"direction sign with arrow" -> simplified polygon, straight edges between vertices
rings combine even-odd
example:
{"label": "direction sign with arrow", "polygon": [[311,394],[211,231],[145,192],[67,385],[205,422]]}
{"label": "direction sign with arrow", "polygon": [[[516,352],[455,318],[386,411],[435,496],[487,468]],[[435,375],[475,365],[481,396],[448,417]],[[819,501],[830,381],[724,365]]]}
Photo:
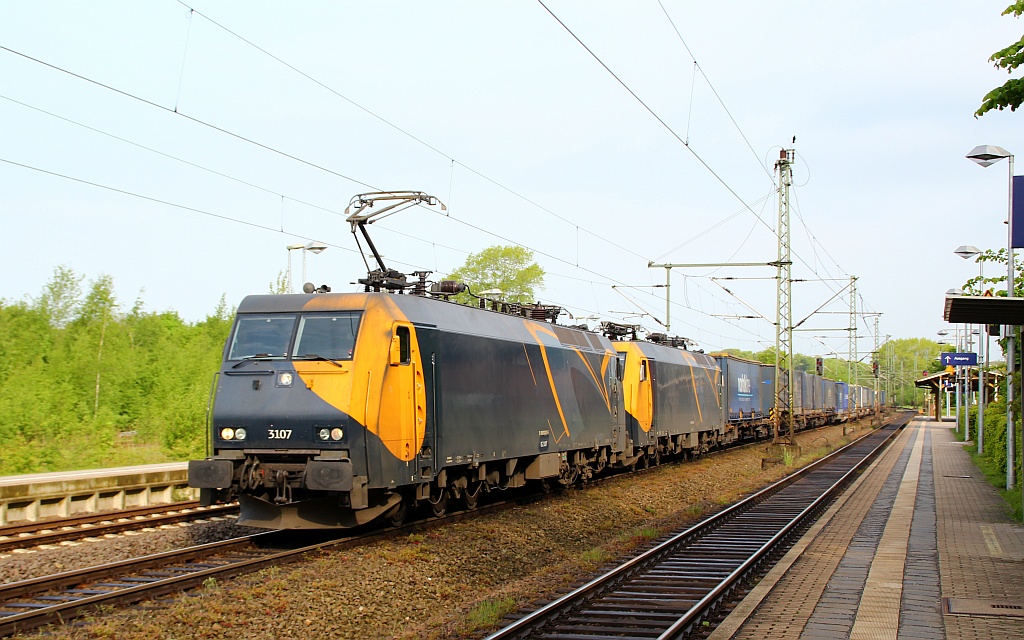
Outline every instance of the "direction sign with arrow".
{"label": "direction sign with arrow", "polygon": [[940,354],[940,360],[943,365],[950,366],[976,366],[978,361],[977,358],[977,353],[971,352],[965,352],[945,353]]}

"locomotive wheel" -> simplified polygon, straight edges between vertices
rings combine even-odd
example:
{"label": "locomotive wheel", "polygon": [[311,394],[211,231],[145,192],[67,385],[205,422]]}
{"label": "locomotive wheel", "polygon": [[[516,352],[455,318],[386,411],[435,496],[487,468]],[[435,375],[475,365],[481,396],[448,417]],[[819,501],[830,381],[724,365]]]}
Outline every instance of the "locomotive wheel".
{"label": "locomotive wheel", "polygon": [[399,527],[404,524],[408,512],[407,503],[404,498],[389,514],[386,518],[386,521],[389,526],[395,527]]}
{"label": "locomotive wheel", "polygon": [[477,508],[480,494],[484,483],[476,483],[475,486],[468,487],[463,493],[464,502],[468,510],[473,510]]}
{"label": "locomotive wheel", "polygon": [[443,489],[439,489],[440,494],[436,497],[432,494],[428,501],[430,505],[431,511],[434,516],[439,517],[444,516],[447,510],[448,496],[447,490],[442,488]]}

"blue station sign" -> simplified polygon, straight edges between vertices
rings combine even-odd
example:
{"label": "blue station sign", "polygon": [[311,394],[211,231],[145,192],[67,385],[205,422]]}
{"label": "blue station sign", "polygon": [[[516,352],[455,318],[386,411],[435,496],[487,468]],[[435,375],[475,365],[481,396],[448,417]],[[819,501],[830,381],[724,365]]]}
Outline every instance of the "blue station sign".
{"label": "blue station sign", "polygon": [[978,361],[977,358],[977,353],[971,352],[956,352],[954,353],[941,353],[940,360],[943,366],[976,366]]}

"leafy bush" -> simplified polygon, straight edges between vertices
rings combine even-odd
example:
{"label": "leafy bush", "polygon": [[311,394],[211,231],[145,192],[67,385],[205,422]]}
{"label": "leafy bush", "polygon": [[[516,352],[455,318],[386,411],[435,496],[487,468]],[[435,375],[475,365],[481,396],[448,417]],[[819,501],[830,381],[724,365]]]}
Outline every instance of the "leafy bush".
{"label": "leafy bush", "polygon": [[214,313],[201,322],[189,324],[173,312],[147,313],[139,300],[128,313],[122,313],[114,293],[112,279],[104,275],[90,282],[83,294],[83,279],[66,267],[58,267],[38,299],[14,302],[0,300],[0,443],[0,475],[30,473],[201,458],[205,451],[205,418],[211,380],[219,365],[223,345],[230,326],[230,316],[223,298]]}

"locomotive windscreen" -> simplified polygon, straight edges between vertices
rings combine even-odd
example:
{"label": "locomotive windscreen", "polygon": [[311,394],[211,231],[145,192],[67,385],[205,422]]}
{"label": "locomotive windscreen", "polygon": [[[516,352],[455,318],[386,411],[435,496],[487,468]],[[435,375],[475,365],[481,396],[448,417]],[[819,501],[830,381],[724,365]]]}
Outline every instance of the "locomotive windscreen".
{"label": "locomotive windscreen", "polygon": [[352,356],[361,314],[357,312],[307,315],[301,317],[294,353],[295,358],[315,356],[336,360],[349,360]]}
{"label": "locomotive windscreen", "polygon": [[[242,360],[248,358],[323,358],[333,360],[351,360],[362,312],[336,312],[295,315],[240,315],[233,336],[228,360]],[[295,347],[290,349],[294,333]],[[298,320],[298,331],[294,331]]]}
{"label": "locomotive windscreen", "polygon": [[296,319],[294,315],[273,315],[269,316],[239,316],[228,357],[228,360],[240,360],[253,357],[285,358],[288,354],[288,348],[295,324]]}

